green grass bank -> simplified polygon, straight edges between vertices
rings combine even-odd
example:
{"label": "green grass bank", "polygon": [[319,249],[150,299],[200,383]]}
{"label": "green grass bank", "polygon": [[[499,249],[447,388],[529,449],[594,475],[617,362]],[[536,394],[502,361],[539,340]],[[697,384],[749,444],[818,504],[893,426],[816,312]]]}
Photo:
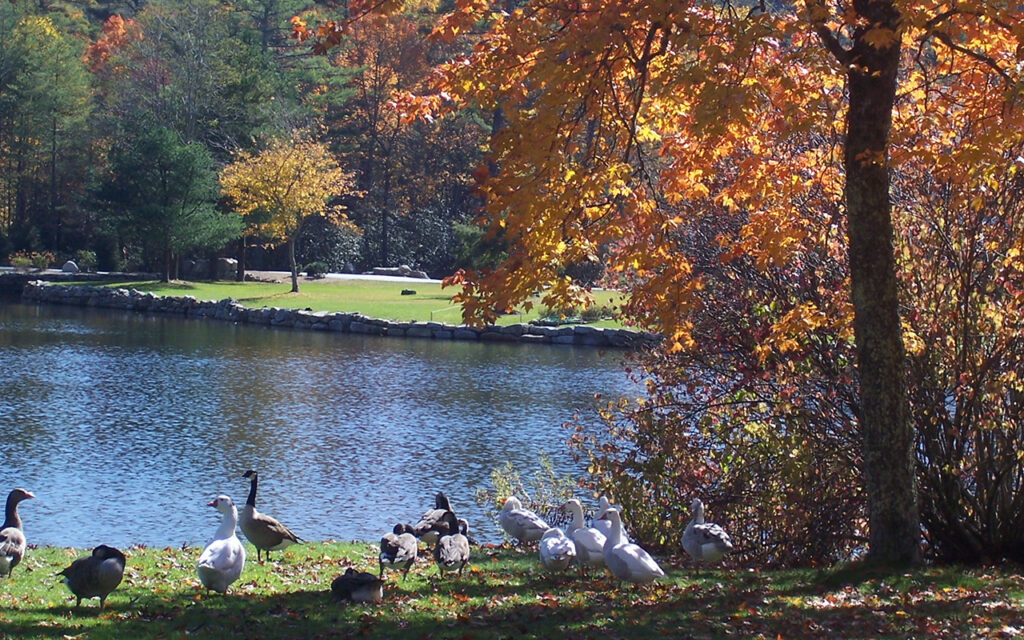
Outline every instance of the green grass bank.
{"label": "green grass bank", "polygon": [[[455,289],[444,289],[436,282],[411,279],[407,282],[366,280],[302,279],[299,293],[290,293],[290,283],[205,281],[174,281],[167,283],[156,281],[117,281],[102,284],[109,287],[131,289],[166,296],[192,296],[200,300],[221,300],[230,298],[249,308],[272,307],[334,312],[360,313],[369,317],[398,321],[429,321],[456,324],[462,323],[461,308],[450,301]],[[534,308],[499,317],[497,324],[504,325],[534,321],[546,315],[537,298]],[[598,291],[595,295],[596,305],[615,309],[623,298],[618,292]],[[610,318],[587,324],[603,328],[622,328],[621,323]],[[416,294],[402,295],[402,290],[413,290]]]}
{"label": "green grass bank", "polygon": [[376,544],[324,542],[294,546],[261,565],[250,559],[240,579],[227,595],[205,593],[194,574],[200,548],[130,548],[124,581],[100,612],[97,599],[84,601],[81,609],[55,573],[88,551],[59,548],[33,548],[0,590],[0,638],[216,638],[220,640],[243,638],[593,638],[1014,638],[1024,629],[1024,579],[1015,567],[979,569],[927,568],[845,584],[815,570],[757,571],[738,567],[696,571],[680,558],[660,558],[669,578],[648,588],[618,587],[608,574],[550,576],[542,571],[535,555],[506,548],[473,548],[472,562],[462,577],[439,580],[433,562],[422,558],[405,583],[389,573],[382,604],[340,604],[330,600],[330,582],[348,566],[376,571]]}

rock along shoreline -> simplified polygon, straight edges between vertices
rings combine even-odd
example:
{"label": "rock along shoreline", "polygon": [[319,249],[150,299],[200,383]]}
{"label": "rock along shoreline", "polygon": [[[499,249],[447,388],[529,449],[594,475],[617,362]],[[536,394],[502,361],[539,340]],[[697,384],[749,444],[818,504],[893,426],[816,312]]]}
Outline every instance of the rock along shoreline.
{"label": "rock along shoreline", "polygon": [[506,343],[568,345],[610,348],[639,349],[655,345],[660,339],[655,334],[624,329],[607,329],[581,325],[552,327],[524,324],[476,327],[435,322],[401,322],[368,317],[358,313],[312,311],[272,307],[248,308],[230,298],[217,301],[203,301],[191,296],[162,296],[131,289],[83,285],[66,286],[50,284],[41,280],[30,280],[23,285],[21,298],[28,302],[136,311],[142,313],[175,315],[270,327],[390,337]]}

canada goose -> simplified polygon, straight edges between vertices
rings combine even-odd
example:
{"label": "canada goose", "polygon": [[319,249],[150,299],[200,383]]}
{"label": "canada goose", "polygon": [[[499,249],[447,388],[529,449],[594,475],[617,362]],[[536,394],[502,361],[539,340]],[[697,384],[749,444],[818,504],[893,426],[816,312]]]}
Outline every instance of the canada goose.
{"label": "canada goose", "polygon": [[27,544],[22,528],[22,523],[18,511],[18,504],[24,500],[35,498],[33,494],[22,488],[15,488],[9,494],[6,501],[4,524],[0,527],[0,574],[6,572],[10,578],[14,567],[18,565],[24,556]]}
{"label": "canada goose", "polygon": [[549,528],[545,521],[534,512],[528,509],[523,508],[522,503],[515,497],[507,498],[499,515],[499,520],[502,527],[509,536],[524,543],[538,541]]}
{"label": "canada goose", "polygon": [[566,502],[562,508],[570,514],[572,521],[570,525],[568,535],[575,545],[576,551],[576,559],[581,572],[585,572],[588,566],[601,567],[604,563],[604,549],[606,537],[597,527],[586,527],[584,522],[582,504],[575,498]]}
{"label": "canada goose", "polygon": [[383,583],[381,579],[367,572],[359,572],[349,566],[343,575],[336,577],[332,582],[331,588],[333,597],[338,600],[345,600],[358,603],[363,602],[380,602],[383,598]]}
{"label": "canada goose", "polygon": [[681,542],[683,549],[695,560],[701,562],[714,562],[719,560],[726,554],[733,550],[733,545],[729,536],[725,530],[717,524],[704,522],[704,505],[698,497],[692,501],[691,507],[693,514],[682,535]]}
{"label": "canada goose", "polygon": [[439,536],[433,554],[441,576],[443,578],[445,569],[452,569],[458,564],[458,575],[461,576],[464,567],[470,556],[470,548],[468,539],[465,534],[466,526],[460,525],[454,513],[450,511],[444,515],[450,531],[455,532]]}
{"label": "canada goose", "polygon": [[445,513],[453,510],[449,499],[443,491],[439,491],[435,496],[435,507],[424,512],[420,519],[412,528],[415,536],[428,544],[435,544],[440,534],[449,534],[444,518]]}
{"label": "canada goose", "polygon": [[58,574],[64,576],[64,582],[76,598],[76,608],[81,606],[82,598],[99,597],[100,609],[104,607],[107,596],[121,583],[127,560],[121,550],[105,545],[100,545],[94,548],[91,555],[77,559]]}
{"label": "canada goose", "polygon": [[256,510],[255,504],[258,481],[258,472],[250,469],[243,474],[243,478],[250,478],[250,488],[246,503],[240,514],[240,527],[246,538],[256,547],[258,562],[261,562],[261,552],[265,551],[268,562],[270,550],[281,550],[295,543],[301,542],[300,538],[293,533],[284,525],[277,520]]}
{"label": "canada goose", "polygon": [[380,568],[379,575],[382,580],[384,576],[384,565],[388,564],[394,568],[400,568],[403,572],[403,581],[407,576],[408,572],[416,560],[418,548],[417,538],[411,533],[412,527],[407,524],[396,524],[392,532],[384,535],[381,540],[380,545],[379,564]]}
{"label": "canada goose", "polygon": [[624,541],[621,520],[619,512],[613,508],[604,513],[601,518],[612,520],[613,527],[610,534],[606,540],[603,553],[606,566],[618,580],[638,584],[648,583],[660,577],[665,577],[665,573],[651,556],[638,545]]}
{"label": "canada goose", "polygon": [[566,536],[561,528],[555,527],[547,530],[542,537],[539,546],[539,554],[542,565],[549,571],[563,571],[576,557],[576,548],[574,542]]}
{"label": "canada goose", "polygon": [[214,538],[202,551],[197,564],[197,573],[200,581],[206,589],[226,593],[229,586],[239,578],[243,569],[246,555],[244,547],[237,537],[235,531],[238,519],[237,510],[229,496],[221,495],[207,505],[218,510],[224,516],[215,533]]}

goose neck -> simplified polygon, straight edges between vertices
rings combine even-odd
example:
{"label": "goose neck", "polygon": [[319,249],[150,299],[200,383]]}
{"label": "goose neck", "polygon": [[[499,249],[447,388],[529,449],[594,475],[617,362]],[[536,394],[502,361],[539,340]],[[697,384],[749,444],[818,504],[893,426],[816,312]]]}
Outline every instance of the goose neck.
{"label": "goose neck", "polygon": [[610,521],[612,525],[606,539],[606,544],[614,547],[622,542],[622,520],[614,519]]}
{"label": "goose neck", "polygon": [[250,488],[246,502],[246,504],[255,507],[256,494],[257,490],[258,480],[258,474],[254,473],[251,476],[250,484]]}
{"label": "goose neck", "polygon": [[229,512],[225,513],[219,526],[215,534],[215,539],[226,539],[234,536],[238,518],[236,509],[233,505]]}
{"label": "goose neck", "polygon": [[17,509],[19,501],[13,492],[7,497],[5,509],[5,519],[3,524],[0,528],[14,527],[18,529],[22,529],[22,523]]}

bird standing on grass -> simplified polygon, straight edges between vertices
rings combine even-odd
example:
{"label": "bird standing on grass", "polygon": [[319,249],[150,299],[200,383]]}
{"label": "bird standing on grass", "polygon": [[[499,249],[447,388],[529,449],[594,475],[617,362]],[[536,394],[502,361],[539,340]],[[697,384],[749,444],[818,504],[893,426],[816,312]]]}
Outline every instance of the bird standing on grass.
{"label": "bird standing on grass", "polygon": [[100,545],[94,548],[90,556],[77,559],[58,574],[64,576],[64,583],[76,597],[76,608],[80,606],[83,598],[99,597],[100,609],[104,608],[106,598],[121,583],[126,564],[126,558],[120,550],[106,545]]}
{"label": "bird standing on grass", "polygon": [[292,532],[284,525],[277,520],[256,510],[255,504],[258,482],[258,472],[250,469],[242,476],[250,479],[250,489],[246,503],[240,514],[240,527],[246,538],[256,547],[258,562],[261,562],[261,551],[266,552],[266,560],[270,561],[269,554],[270,550],[282,550],[293,544],[301,542],[301,539]]}
{"label": "bird standing on grass", "polygon": [[230,585],[240,577],[245,563],[245,550],[235,533],[238,518],[237,510],[229,496],[221,495],[207,505],[215,508],[223,515],[222,520],[215,533],[214,538],[202,551],[197,564],[197,574],[200,581],[206,589],[226,593]]}
{"label": "bird standing on grass", "polygon": [[5,573],[10,578],[14,567],[21,562],[27,547],[26,539],[23,532],[23,526],[18,510],[18,506],[23,500],[35,498],[33,494],[22,488],[15,488],[8,495],[5,508],[5,519],[0,529],[0,574]]}

